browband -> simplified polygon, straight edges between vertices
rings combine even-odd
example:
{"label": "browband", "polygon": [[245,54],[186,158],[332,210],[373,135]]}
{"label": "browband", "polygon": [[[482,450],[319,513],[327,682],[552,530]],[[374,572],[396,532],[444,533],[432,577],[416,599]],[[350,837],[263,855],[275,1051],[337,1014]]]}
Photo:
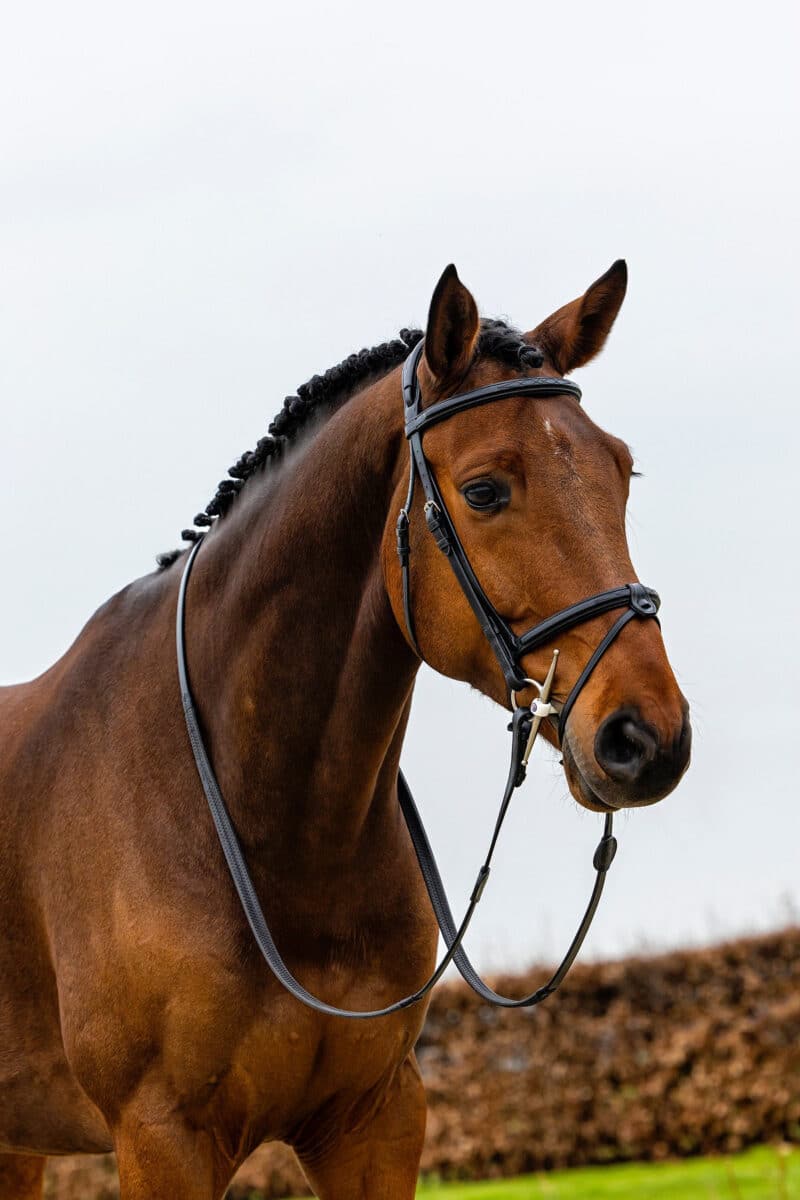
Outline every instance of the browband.
{"label": "browband", "polygon": [[570,396],[580,403],[582,392],[578,385],[564,378],[542,376],[517,378],[488,385],[442,400],[422,410],[422,398],[417,373],[417,369],[424,347],[424,341],[420,341],[405,360],[403,368],[403,393],[406,409],[405,429],[407,438],[455,414],[488,402],[510,396],[530,395],[539,397],[562,395]]}

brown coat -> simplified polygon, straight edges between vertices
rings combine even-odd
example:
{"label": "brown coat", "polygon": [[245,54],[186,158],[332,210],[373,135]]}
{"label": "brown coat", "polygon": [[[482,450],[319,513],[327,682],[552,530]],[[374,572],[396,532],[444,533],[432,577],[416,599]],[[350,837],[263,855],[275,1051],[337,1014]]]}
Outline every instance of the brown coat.
{"label": "brown coat", "polygon": [[[42,1155],[117,1150],[123,1200],[215,1200],[251,1149],[267,1137],[291,1142],[320,1197],[408,1200],[414,1193],[426,1106],[412,1051],[425,1014],[422,1006],[378,1021],[352,1023],[315,1014],[285,994],[257,955],[222,858],[188,746],[175,673],[174,620],[180,565],[131,584],[97,611],[63,659],[32,683],[0,690],[0,1151],[0,1194],[9,1200],[30,1200],[39,1194]],[[398,370],[360,390],[296,447],[281,468],[259,473],[208,537],[192,574],[186,623],[189,668],[212,759],[278,946],[306,987],[336,1004],[360,1009],[385,1004],[417,987],[435,961],[436,929],[396,802],[396,776],[418,660],[404,635],[393,531],[407,472]],[[573,401],[511,399],[450,422],[426,434],[426,448],[471,559],[493,602],[519,629],[582,596],[633,579],[623,523],[631,458],[623,444],[601,431]],[[675,784],[687,761],[677,753],[686,714],[654,621],[631,625],[598,669],[574,711],[564,765],[575,796],[592,808],[650,801],[605,776],[594,759],[594,733],[605,714],[633,704],[676,761],[662,794]],[[431,665],[507,704],[503,680],[458,587],[415,510],[412,531],[415,613],[421,651]],[[478,328],[474,302],[453,271],[439,283],[429,318],[422,384],[431,399],[514,372],[475,353]],[[546,370],[564,372],[598,352],[621,303],[625,277],[618,264],[583,296],[530,334],[549,354]],[[468,478],[501,475],[512,497],[504,511],[489,517],[466,508],[461,490]],[[560,662],[565,692],[607,624],[603,618],[564,637]],[[535,676],[548,656],[545,649],[525,664]]]}

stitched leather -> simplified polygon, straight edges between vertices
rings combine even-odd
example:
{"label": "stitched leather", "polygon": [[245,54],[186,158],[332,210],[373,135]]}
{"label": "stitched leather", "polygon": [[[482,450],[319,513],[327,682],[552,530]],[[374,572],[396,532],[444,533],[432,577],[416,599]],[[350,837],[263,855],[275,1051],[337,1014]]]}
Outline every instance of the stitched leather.
{"label": "stitched leather", "polygon": [[[403,365],[403,390],[406,418],[406,434],[410,449],[409,485],[404,510],[406,517],[406,549],[400,556],[404,606],[407,627],[414,645],[409,546],[407,537],[417,476],[426,498],[425,510],[427,526],[449,562],[512,691],[522,690],[526,679],[519,662],[523,656],[579,624],[621,607],[640,618],[655,618],[660,604],[659,594],[637,582],[601,592],[565,608],[521,635],[516,635],[486,595],[463,547],[423,449],[423,432],[433,424],[484,403],[513,394],[564,395],[580,400],[581,390],[569,380],[552,377],[522,378],[490,385],[445,399],[425,409],[416,371],[425,346],[422,340],[411,352]],[[605,638],[589,662],[567,698],[559,725],[561,737],[575,701],[601,657],[614,638]],[[615,625],[615,638],[626,622]]]}
{"label": "stitched leather", "polygon": [[600,850],[611,836],[612,816],[607,815],[604,837],[594,854],[596,877],[588,908],[564,959],[548,983],[530,995],[517,1000],[501,996],[486,985],[475,970],[461,945],[489,878],[491,863],[512,795],[525,776],[520,767],[530,725],[530,710],[517,708],[512,719],[512,743],[510,768],[491,840],[460,926],[456,927],[433,852],[403,773],[398,776],[398,798],[425,885],[448,951],[420,989],[380,1009],[362,1011],[339,1008],[313,995],[298,981],[284,961],[272,937],[204,743],[189,682],[185,651],[185,618],[187,586],[194,561],[203,542],[201,536],[188,555],[180,585],[176,612],[176,645],[179,686],[189,740],[198,773],[227,864],[244,913],[263,958],[277,979],[296,999],[320,1013],[352,1019],[371,1019],[397,1012],[421,1001],[441,978],[452,961],[467,982],[486,1001],[508,1007],[528,1007],[540,1003],[558,987],[581,946],[599,901],[611,857]]}
{"label": "stitched leather", "polygon": [[[353,1019],[368,1019],[386,1015],[416,1004],[429,992],[452,961],[468,984],[487,1002],[506,1007],[532,1007],[557,990],[582,945],[598,905],[607,873],[616,852],[612,813],[606,814],[603,836],[594,854],[595,881],[586,910],[564,958],[547,983],[529,995],[518,999],[504,997],[484,983],[461,945],[489,878],[492,859],[513,792],[525,779],[523,756],[533,715],[529,709],[515,708],[511,723],[512,741],[509,770],[491,840],[460,926],[456,926],[430,843],[403,773],[398,776],[398,798],[426,888],[447,950],[434,972],[418,990],[381,1009],[362,1011],[340,1009],[313,995],[295,978],[278,951],[266,921],[204,743],[188,677],[185,650],[186,593],[192,567],[203,541],[200,537],[189,553],[179,588],[176,618],[176,652],[181,698],[191,750],[233,883],[261,954],[277,979],[297,1000],[321,1013]],[[566,395],[580,400],[580,388],[565,380],[543,378],[512,380],[450,398],[424,411],[415,371],[422,351],[422,342],[411,352],[403,370],[403,392],[407,416],[407,434],[411,450],[407,501],[397,521],[397,550],[401,566],[405,620],[412,645],[417,648],[411,603],[409,522],[417,474],[426,496],[426,518],[430,532],[449,561],[512,690],[521,689],[526,682],[518,662],[524,654],[584,621],[621,607],[625,610],[597,647],[578,678],[561,711],[558,729],[562,737],[575,700],[609,646],[633,617],[655,618],[660,603],[656,593],[635,582],[577,602],[517,637],[487,598],[464,550],[424,454],[421,435],[426,428],[457,413],[508,395]]]}

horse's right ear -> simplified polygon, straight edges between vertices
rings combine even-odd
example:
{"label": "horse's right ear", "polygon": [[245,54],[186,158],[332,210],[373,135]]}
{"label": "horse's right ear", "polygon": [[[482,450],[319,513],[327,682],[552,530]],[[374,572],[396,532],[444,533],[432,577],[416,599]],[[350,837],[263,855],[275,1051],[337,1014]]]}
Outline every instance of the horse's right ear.
{"label": "horse's right ear", "polygon": [[525,334],[525,341],[540,347],[550,359],[558,372],[563,375],[584,365],[597,355],[603,347],[625,296],[627,285],[627,267],[624,260],[616,260],[608,271],[591,285],[584,295],[560,308],[530,333]]}
{"label": "horse's right ear", "polygon": [[425,357],[429,368],[439,384],[455,383],[464,376],[472,360],[476,348],[480,326],[476,302],[468,289],[461,283],[454,265],[450,264],[444,271],[433,293],[425,337]]}

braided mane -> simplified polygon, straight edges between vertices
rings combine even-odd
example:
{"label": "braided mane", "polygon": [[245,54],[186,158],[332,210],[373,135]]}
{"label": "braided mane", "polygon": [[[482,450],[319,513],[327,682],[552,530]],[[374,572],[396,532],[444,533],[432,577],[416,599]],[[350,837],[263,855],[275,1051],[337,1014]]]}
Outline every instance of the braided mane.
{"label": "braided mane", "polygon": [[[253,450],[245,451],[228,470],[228,477],[220,481],[215,494],[203,510],[194,516],[193,527],[182,530],[182,540],[193,544],[218,519],[226,514],[246,482],[268,463],[279,461],[285,451],[311,419],[331,413],[343,403],[362,385],[372,378],[379,378],[401,363],[424,336],[420,329],[402,329],[396,339],[353,354],[321,375],[316,375],[298,388],[296,394],[285,398],[282,408],[268,427],[268,434],[260,439]],[[541,365],[541,352],[524,341],[519,330],[500,320],[483,319],[478,342],[478,353],[517,368]],[[158,554],[156,561],[161,570],[174,564],[182,551],[177,549]]]}

